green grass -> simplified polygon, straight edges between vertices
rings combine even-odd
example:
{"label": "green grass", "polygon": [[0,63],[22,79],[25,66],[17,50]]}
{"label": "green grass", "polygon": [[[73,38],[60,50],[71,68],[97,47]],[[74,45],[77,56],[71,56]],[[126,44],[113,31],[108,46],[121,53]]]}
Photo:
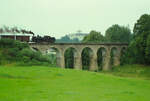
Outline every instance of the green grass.
{"label": "green grass", "polygon": [[150,81],[141,79],[123,77],[119,77],[107,74],[84,71],[71,70],[67,69],[53,68],[39,66],[27,67],[0,66],[0,101],[150,101]]}
{"label": "green grass", "polygon": [[101,72],[104,73],[111,74],[117,76],[126,77],[130,77],[140,79],[150,80],[150,66],[138,65],[132,64],[134,65],[127,65],[114,67],[112,71],[106,72]]}

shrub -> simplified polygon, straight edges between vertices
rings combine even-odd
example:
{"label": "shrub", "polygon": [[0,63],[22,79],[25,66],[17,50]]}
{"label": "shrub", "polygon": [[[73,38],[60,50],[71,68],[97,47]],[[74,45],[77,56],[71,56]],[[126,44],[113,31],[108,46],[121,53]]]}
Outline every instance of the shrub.
{"label": "shrub", "polygon": [[20,41],[16,41],[11,39],[1,39],[0,42],[0,48],[18,48],[20,50],[24,48],[28,48],[29,47],[27,43],[21,43]]}
{"label": "shrub", "polygon": [[5,64],[7,64],[13,62],[17,62],[17,64],[22,65],[20,64],[25,65],[40,65],[47,64],[47,65],[51,63],[50,60],[50,58],[48,56],[44,55],[43,55],[39,52],[32,51],[29,47],[27,43],[21,43],[21,42],[9,39],[3,39],[1,40],[0,41],[0,65]]}

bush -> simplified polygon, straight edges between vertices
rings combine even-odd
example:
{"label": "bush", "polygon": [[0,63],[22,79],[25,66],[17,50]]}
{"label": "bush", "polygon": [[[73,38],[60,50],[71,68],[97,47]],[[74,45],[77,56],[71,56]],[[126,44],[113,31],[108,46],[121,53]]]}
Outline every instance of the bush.
{"label": "bush", "polygon": [[23,49],[20,53],[20,56],[24,58],[20,59],[24,62],[28,63],[33,62],[33,64],[37,63],[35,64],[41,64],[38,62],[45,62],[50,63],[50,61],[48,57],[43,55],[39,52],[35,52],[28,48]]}
{"label": "bush", "polygon": [[17,41],[9,39],[4,39],[0,40],[0,65],[6,64],[14,62],[16,63],[16,61],[18,65],[44,65],[42,64],[46,65],[51,64],[50,59],[48,56],[45,56],[43,55],[39,52],[32,51],[29,47],[28,44],[19,42],[20,41]]}
{"label": "bush", "polygon": [[20,50],[24,48],[29,48],[28,44],[26,43],[21,43],[20,41],[16,41],[11,39],[1,39],[0,42],[0,46],[1,50],[3,48],[18,48]]}

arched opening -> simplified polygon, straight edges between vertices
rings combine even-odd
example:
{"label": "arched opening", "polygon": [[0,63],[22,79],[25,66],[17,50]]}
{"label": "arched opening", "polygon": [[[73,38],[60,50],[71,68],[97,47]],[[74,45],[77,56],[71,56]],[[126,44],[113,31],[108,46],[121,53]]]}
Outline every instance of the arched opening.
{"label": "arched opening", "polygon": [[114,46],[111,50],[110,57],[111,55],[110,62],[110,63],[112,66],[115,65],[116,60],[117,56],[117,48],[115,47]]}
{"label": "arched opening", "polygon": [[77,52],[75,48],[70,47],[70,48],[67,49],[64,54],[65,60],[65,68],[74,68],[75,61],[76,55],[77,57]]}
{"label": "arched opening", "polygon": [[97,57],[98,69],[100,72],[102,69],[104,64],[104,60],[106,55],[106,49],[103,47],[102,47],[98,49],[97,53]]}
{"label": "arched opening", "polygon": [[47,54],[50,60],[52,65],[59,66],[60,66],[60,61],[61,55],[58,49],[54,47],[51,47],[50,49],[46,51],[46,56]]}
{"label": "arched opening", "polygon": [[124,47],[121,49],[120,58],[120,65],[124,65],[122,64],[126,63],[126,47]]}
{"label": "arched opening", "polygon": [[82,56],[82,69],[85,70],[90,70],[91,59],[93,56],[93,52],[91,48],[86,47],[86,49],[85,47],[82,51],[81,58]]}

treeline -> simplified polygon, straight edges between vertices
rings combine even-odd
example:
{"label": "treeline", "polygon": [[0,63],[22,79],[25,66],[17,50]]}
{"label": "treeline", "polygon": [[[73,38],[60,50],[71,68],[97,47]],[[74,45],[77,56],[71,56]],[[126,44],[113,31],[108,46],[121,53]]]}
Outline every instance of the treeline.
{"label": "treeline", "polygon": [[86,43],[107,43],[111,42],[115,43],[113,42],[125,43],[129,43],[131,41],[133,34],[131,32],[130,28],[125,26],[121,26],[117,24],[116,24],[114,25],[113,25],[106,30],[105,35],[102,35],[101,32],[94,31],[94,30],[90,32],[90,34],[84,37],[83,41],[81,42]]}
{"label": "treeline", "polygon": [[56,43],[80,43],[79,39],[78,38],[70,39],[67,35],[63,37],[61,37],[61,38],[56,40]]}

